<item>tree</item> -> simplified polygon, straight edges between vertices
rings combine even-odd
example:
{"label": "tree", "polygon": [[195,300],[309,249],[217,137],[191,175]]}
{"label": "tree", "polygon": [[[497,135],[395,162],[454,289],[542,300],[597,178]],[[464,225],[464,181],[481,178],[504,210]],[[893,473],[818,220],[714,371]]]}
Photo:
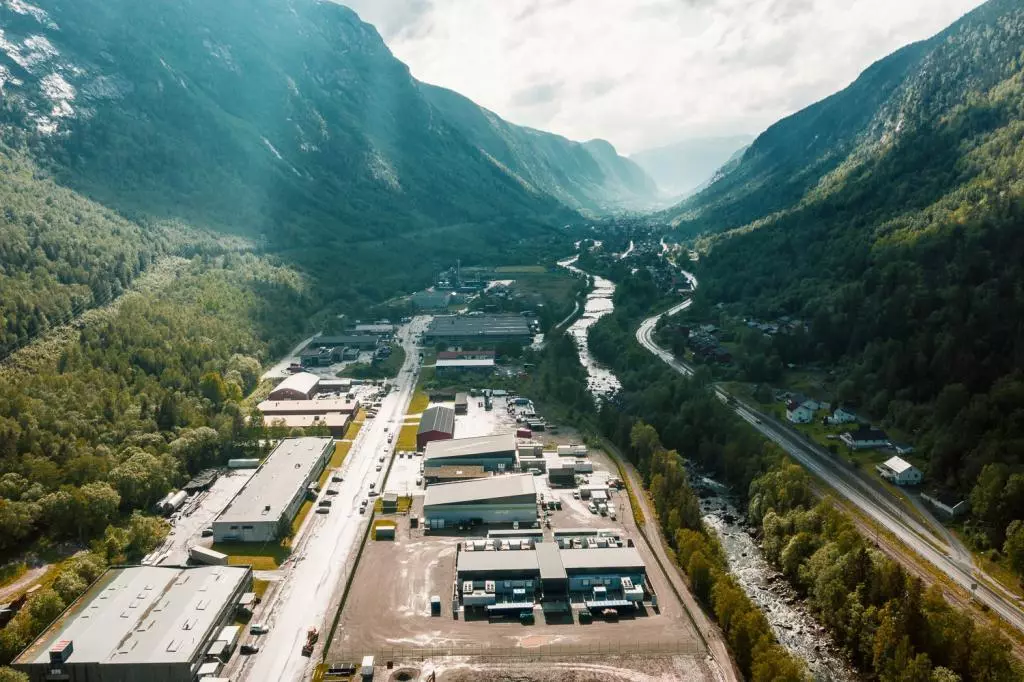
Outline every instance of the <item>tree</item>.
{"label": "tree", "polygon": [[53,621],[64,609],[65,605],[58,593],[51,588],[43,588],[35,594],[27,606],[29,614],[38,631]]}
{"label": "tree", "polygon": [[0,668],[0,682],[29,682],[29,678],[27,674],[5,666]]}
{"label": "tree", "polygon": [[162,460],[156,456],[137,448],[128,448],[127,458],[110,472],[108,479],[118,490],[125,505],[131,509],[149,508],[170,489],[168,473]]}
{"label": "tree", "polygon": [[212,402],[215,407],[222,405],[226,399],[227,395],[227,390],[223,378],[219,372],[212,371],[204,374],[200,380],[200,392],[204,397]]}
{"label": "tree", "polygon": [[1019,520],[1015,520],[1006,528],[1006,539],[1003,550],[1009,561],[1012,569],[1020,575],[1024,576],[1024,521]]}
{"label": "tree", "polygon": [[20,542],[30,535],[40,512],[39,504],[16,501],[0,498],[0,549],[10,549],[17,546]]}
{"label": "tree", "polygon": [[709,600],[712,586],[711,566],[702,551],[697,551],[691,557],[687,567],[687,574],[690,579],[692,589],[696,597],[707,604]]}

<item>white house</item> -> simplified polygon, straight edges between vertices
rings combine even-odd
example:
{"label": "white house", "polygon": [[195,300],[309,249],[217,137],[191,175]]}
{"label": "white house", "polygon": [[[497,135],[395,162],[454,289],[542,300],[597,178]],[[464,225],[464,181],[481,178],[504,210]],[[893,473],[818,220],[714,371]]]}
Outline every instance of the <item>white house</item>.
{"label": "white house", "polygon": [[919,484],[923,477],[922,472],[911,464],[898,457],[893,457],[882,464],[876,465],[876,470],[881,477],[897,485],[903,486]]}
{"label": "white house", "polygon": [[812,422],[814,415],[814,407],[812,407],[812,401],[797,402],[796,400],[789,400],[786,405],[786,417],[790,422],[800,424],[806,424]]}
{"label": "white house", "polygon": [[827,423],[831,425],[838,425],[850,423],[855,423],[859,421],[857,416],[851,409],[841,406],[836,408],[832,415],[827,418]]}
{"label": "white house", "polygon": [[850,432],[844,433],[840,436],[840,440],[850,449],[855,450],[869,449],[883,447],[887,446],[889,442],[888,436],[882,430],[866,427]]}

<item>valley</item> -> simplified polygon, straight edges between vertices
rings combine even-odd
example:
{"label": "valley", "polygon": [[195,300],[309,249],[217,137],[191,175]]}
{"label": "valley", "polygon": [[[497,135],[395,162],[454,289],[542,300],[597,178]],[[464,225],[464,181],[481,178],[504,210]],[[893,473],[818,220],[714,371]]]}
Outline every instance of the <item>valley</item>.
{"label": "valley", "polygon": [[[511,0],[474,28],[469,4],[306,0],[0,0],[0,594],[0,682],[84,682],[542,680],[1000,682],[1024,679],[1024,10],[1017,0],[916,1],[867,23],[841,6],[743,16],[725,5],[649,3],[629,17],[572,1],[550,5]],[[832,60],[797,35],[826,39],[836,24],[865,45]],[[931,37],[908,30],[927,14],[955,19]]]}

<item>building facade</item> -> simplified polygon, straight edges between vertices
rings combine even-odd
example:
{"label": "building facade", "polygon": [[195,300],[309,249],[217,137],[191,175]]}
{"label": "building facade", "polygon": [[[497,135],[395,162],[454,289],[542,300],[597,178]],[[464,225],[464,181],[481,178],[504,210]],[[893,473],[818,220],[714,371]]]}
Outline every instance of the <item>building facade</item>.
{"label": "building facade", "polygon": [[212,524],[215,542],[268,542],[277,540],[294,518],[306,497],[309,486],[318,479],[334,451],[334,440],[330,438],[303,437],[283,439]]}
{"label": "building facade", "polygon": [[528,474],[506,476],[493,476],[488,478],[427,486],[424,504],[425,525],[433,529],[440,529],[471,522],[490,524],[536,523],[537,519],[537,494],[533,476]]}

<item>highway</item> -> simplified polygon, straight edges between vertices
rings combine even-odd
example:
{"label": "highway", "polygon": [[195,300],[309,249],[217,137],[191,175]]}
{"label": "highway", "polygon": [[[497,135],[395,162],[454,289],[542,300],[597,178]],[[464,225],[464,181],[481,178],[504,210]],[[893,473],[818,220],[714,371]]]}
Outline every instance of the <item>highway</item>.
{"label": "highway", "polygon": [[[763,435],[783,448],[790,456],[895,537],[907,547],[1000,616],[1007,624],[1024,633],[1024,614],[1015,596],[982,571],[973,566],[957,547],[951,549],[944,538],[940,538],[906,512],[896,500],[886,496],[863,481],[841,461],[791,427],[758,410],[716,386],[717,396],[738,415]],[[693,299],[687,299],[661,314],[646,318],[635,333],[638,342],[680,374],[693,375],[692,368],[655,343],[653,337],[654,329],[662,317],[673,315],[689,307]],[[693,275],[688,275],[695,290],[697,282]]]}
{"label": "highway", "polygon": [[[346,576],[357,550],[370,515],[358,513],[360,501],[368,496],[370,482],[374,483],[378,492],[382,489],[388,461],[394,454],[394,444],[388,442],[389,433],[396,439],[415,388],[419,362],[419,350],[414,341],[416,334],[424,330],[430,318],[418,317],[396,335],[406,351],[406,360],[391,392],[383,398],[377,417],[366,420],[341,468],[343,482],[333,484],[340,492],[331,498],[332,506],[329,514],[309,513],[298,533],[291,555],[281,568],[283,579],[251,620],[269,625],[270,633],[256,638],[246,635],[243,641],[255,640],[260,646],[259,653],[249,656],[235,656],[227,671],[232,679],[256,682],[296,682],[310,678],[313,663],[319,660],[319,653],[326,644],[330,624],[338,605]],[[309,626],[320,628],[320,640],[312,657],[302,657],[301,650]],[[381,470],[377,471],[380,456],[386,457]]]}

